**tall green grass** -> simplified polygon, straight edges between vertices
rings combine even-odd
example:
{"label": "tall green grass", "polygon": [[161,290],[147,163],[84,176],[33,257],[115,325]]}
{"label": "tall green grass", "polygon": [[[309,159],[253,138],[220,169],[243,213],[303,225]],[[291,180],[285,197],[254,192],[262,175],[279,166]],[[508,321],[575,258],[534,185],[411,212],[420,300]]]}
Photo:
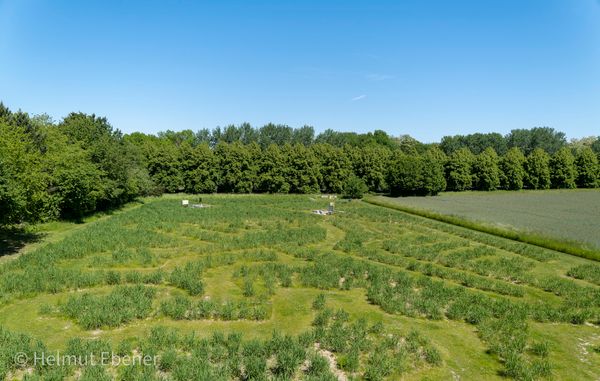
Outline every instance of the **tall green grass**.
{"label": "tall green grass", "polygon": [[93,329],[105,327],[113,328],[129,322],[135,319],[141,319],[147,317],[152,310],[152,303],[155,292],[155,290],[146,286],[138,285],[133,286],[118,286],[111,291],[108,295],[102,296],[94,295],[90,293],[86,293],[69,297],[65,304],[61,307],[61,311],[67,316],[77,321],[77,323],[86,329]]}

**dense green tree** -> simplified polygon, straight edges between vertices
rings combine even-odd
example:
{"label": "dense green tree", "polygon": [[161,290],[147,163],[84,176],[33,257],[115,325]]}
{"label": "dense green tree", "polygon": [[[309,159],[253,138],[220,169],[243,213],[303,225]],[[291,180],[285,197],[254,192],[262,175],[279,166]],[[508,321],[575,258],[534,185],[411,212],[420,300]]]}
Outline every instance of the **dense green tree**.
{"label": "dense green tree", "polygon": [[554,188],[575,188],[577,175],[575,164],[575,160],[569,148],[563,147],[556,152],[551,158],[550,163],[550,170],[551,186]]}
{"label": "dense green tree", "polygon": [[566,145],[566,138],[563,132],[556,131],[552,128],[546,127],[537,127],[530,129],[516,129],[511,131],[509,135],[507,135],[508,146],[520,148],[528,156],[535,148],[540,148],[552,155],[553,154]]}
{"label": "dense green tree", "polygon": [[349,199],[358,199],[362,198],[364,194],[368,191],[368,188],[364,181],[356,175],[352,175],[347,181],[344,185],[342,196]]}
{"label": "dense green tree", "polygon": [[11,224],[23,222],[35,222],[55,217],[55,208],[47,194],[48,180],[48,174],[44,172],[41,163],[42,155],[36,148],[34,143],[25,128],[0,122],[0,224]]}
{"label": "dense green tree", "polygon": [[156,140],[144,147],[146,156],[147,167],[151,178],[156,185],[164,191],[169,193],[182,192],[185,188],[183,176],[180,169],[179,160],[180,152],[177,147],[162,140]]}
{"label": "dense green tree", "polygon": [[222,130],[222,133],[219,128],[215,131],[219,142],[232,143],[236,142],[240,142],[244,144],[249,144],[258,141],[258,132],[254,129],[248,123],[243,123],[241,126],[229,125]]}
{"label": "dense green tree", "polygon": [[423,161],[418,155],[408,155],[400,151],[397,151],[392,158],[388,172],[387,181],[392,195],[412,195],[419,194],[423,188],[422,169]]}
{"label": "dense green tree", "polygon": [[584,147],[577,151],[575,160],[577,175],[576,183],[578,187],[585,188],[594,188],[598,186],[600,170],[597,157],[590,147]]}
{"label": "dense green tree", "polygon": [[315,143],[322,144],[328,144],[337,147],[342,147],[346,145],[358,146],[358,134],[351,132],[341,132],[335,131],[331,129],[327,129],[320,134],[319,133],[315,139]]}
{"label": "dense green tree", "polygon": [[313,127],[305,125],[305,126],[293,130],[292,139],[292,144],[302,144],[308,146],[313,145],[315,132]]}
{"label": "dense green tree", "polygon": [[592,150],[597,154],[595,155],[600,155],[600,137],[598,137],[592,144],[591,146]]}
{"label": "dense green tree", "polygon": [[49,193],[48,197],[58,204],[58,208],[54,213],[60,213],[63,217],[72,218],[79,218],[96,210],[97,202],[104,192],[102,181],[102,172],[91,162],[88,151],[83,150],[78,144],[68,144],[67,137],[54,128],[50,128],[46,135],[48,150],[42,159],[44,172],[48,175],[48,185]]}
{"label": "dense green tree", "polygon": [[[375,145],[384,146],[393,149],[398,148],[398,144],[397,139],[392,138],[384,131],[380,130],[376,130],[372,133],[360,134],[353,132],[339,132],[331,129],[328,129],[316,136],[315,143],[328,144],[337,147],[343,147],[347,145],[358,147],[363,147],[371,145]],[[421,144],[419,143],[413,139],[415,144]]]}
{"label": "dense green tree", "polygon": [[548,189],[550,186],[550,156],[543,150],[539,148],[535,148],[528,156],[524,165],[526,174],[525,179],[525,185],[531,189]]}
{"label": "dense green tree", "polygon": [[589,137],[578,138],[580,139],[576,138],[571,139],[567,146],[574,152],[576,152],[581,149],[586,147],[591,148],[592,148],[593,144],[596,142],[597,138],[596,136],[587,136]]}
{"label": "dense green tree", "polygon": [[274,144],[272,144],[262,151],[262,152],[259,164],[258,173],[258,191],[272,193],[288,193],[290,190],[290,185],[286,176],[287,168],[286,158],[282,153],[280,147]]}
{"label": "dense green tree", "polygon": [[[167,188],[174,192],[184,189],[182,177],[178,169],[179,151],[176,146],[172,144],[167,140],[150,135],[137,132],[123,137],[123,143],[128,154],[128,158],[132,164],[129,170],[128,186],[132,189],[138,189],[141,196],[155,195],[154,196],[162,194]],[[171,160],[161,161],[169,155],[164,155],[160,152],[163,148],[172,153]],[[170,184],[173,178],[170,177],[171,172],[176,175],[173,177],[177,179],[177,184]]]}
{"label": "dense green tree", "polygon": [[472,168],[472,172],[474,177],[474,185],[475,189],[488,191],[497,189],[500,184],[500,178],[498,164],[498,156],[494,148],[488,147],[475,158]]}
{"label": "dense green tree", "polygon": [[12,114],[11,110],[7,107],[6,107],[2,101],[0,101],[0,122],[5,122],[3,123],[8,124],[9,122],[9,120]]}
{"label": "dense green tree", "polygon": [[134,156],[140,152],[130,149],[119,130],[114,130],[105,118],[98,117],[81,113],[71,113],[57,126],[66,135],[72,144],[78,144],[87,151],[91,160],[102,172],[102,193],[99,197],[97,203],[98,208],[103,209],[116,206],[129,201],[141,194],[147,193],[149,189],[140,189],[139,187],[149,185],[144,179],[133,179],[132,176],[143,176],[145,171],[142,167],[143,158]]}
{"label": "dense green tree", "polygon": [[[361,141],[358,143],[363,147],[369,145],[376,145],[389,148],[387,149],[394,149],[398,148],[398,144],[395,139],[388,135],[385,131],[381,130],[376,130],[372,133],[362,134],[360,135]],[[415,139],[413,143],[416,146],[418,151],[421,152],[422,144]],[[413,138],[408,135],[403,135],[411,139]]]}
{"label": "dense green tree", "polygon": [[213,193],[217,191],[218,173],[218,165],[217,160],[213,152],[209,147],[207,143],[202,143],[195,147],[185,144],[181,146],[179,167],[183,182],[185,192],[194,194],[203,193]]}
{"label": "dense green tree", "polygon": [[258,144],[263,148],[265,148],[272,144],[281,145],[292,142],[293,129],[291,127],[284,125],[277,125],[270,123],[259,129],[258,134]]}
{"label": "dense green tree", "polygon": [[473,184],[472,167],[475,157],[468,148],[461,148],[451,153],[445,166],[445,171],[448,189],[454,191],[462,191],[471,189]]}
{"label": "dense green tree", "polygon": [[317,193],[319,190],[319,163],[312,150],[310,150],[302,144],[297,144],[293,145],[287,144],[282,147],[282,152],[287,161],[286,170],[286,177],[289,184],[291,193]]}
{"label": "dense green tree", "polygon": [[343,149],[326,144],[314,144],[311,148],[319,162],[321,191],[329,193],[340,193],[344,190],[344,185],[352,174],[352,166],[348,157]]}
{"label": "dense green tree", "polygon": [[259,134],[257,130],[252,127],[249,123],[244,123],[238,127],[240,131],[240,136],[239,140],[244,144],[248,144],[255,143],[259,140],[258,139]]}
{"label": "dense green tree", "polygon": [[250,193],[258,186],[257,175],[258,170],[257,166],[260,149],[255,143],[250,145],[244,145],[238,141],[232,144],[220,143],[215,147],[215,154],[218,160],[220,171],[218,188],[219,192]]}
{"label": "dense green tree", "polygon": [[169,140],[168,141],[178,147],[184,144],[187,144],[194,147],[197,143],[197,139],[196,135],[192,130],[186,129],[187,130],[177,131],[168,130],[163,132],[160,132],[156,135],[161,139]]}
{"label": "dense green tree", "polygon": [[[27,155],[27,148],[23,140],[24,136],[24,130],[19,131],[9,126],[2,121],[0,124],[0,153],[0,224],[4,225],[20,222],[27,213],[27,189],[18,178],[21,169],[18,167],[28,165],[34,159]],[[3,110],[4,105],[0,103],[0,116],[5,117],[9,111]]]}
{"label": "dense green tree", "polygon": [[498,154],[504,154],[507,150],[507,141],[505,137],[498,133],[476,133],[472,134],[466,135],[444,136],[442,139],[439,147],[448,155],[461,148],[467,148],[476,155],[480,154],[487,148],[492,148]]}
{"label": "dense green tree", "polygon": [[504,156],[501,157],[499,162],[500,176],[500,187],[507,190],[519,190],[523,188],[526,174],[524,166],[526,159],[520,149],[516,147],[512,147]]}
{"label": "dense green tree", "polygon": [[204,143],[208,145],[212,148],[214,146],[213,142],[213,138],[210,130],[206,128],[200,130],[195,133],[195,140],[198,144],[202,144]]}
{"label": "dense green tree", "polygon": [[409,135],[405,134],[406,135],[402,135],[395,139],[396,141],[397,147],[389,147],[393,149],[398,148],[403,152],[407,154],[420,154],[426,152],[426,147],[425,145]]}
{"label": "dense green tree", "polygon": [[439,149],[434,147],[425,152],[426,153],[419,158],[422,162],[421,166],[422,174],[421,176],[422,180],[422,189],[418,192],[427,195],[436,195],[440,192],[446,189],[446,182],[444,174],[444,166],[447,159],[445,154]]}
{"label": "dense green tree", "polygon": [[375,145],[371,145],[363,147],[358,147],[346,145],[344,149],[352,165],[353,171],[358,177],[364,181],[370,191],[377,192],[383,192],[388,190],[386,179],[390,159],[392,153],[390,149],[385,146]]}

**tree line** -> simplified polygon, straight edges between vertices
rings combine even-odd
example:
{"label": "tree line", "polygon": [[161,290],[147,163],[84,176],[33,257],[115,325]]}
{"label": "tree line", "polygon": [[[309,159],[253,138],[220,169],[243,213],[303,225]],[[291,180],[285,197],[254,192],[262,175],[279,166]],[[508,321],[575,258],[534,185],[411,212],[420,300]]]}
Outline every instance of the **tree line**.
{"label": "tree line", "polygon": [[600,186],[600,137],[587,138],[567,143],[564,133],[546,127],[512,131],[506,136],[496,133],[447,136],[440,143],[424,144],[408,136],[393,137],[380,130],[364,134],[327,130],[315,136],[314,128],[307,126],[297,128],[271,124],[258,128],[245,124],[195,132],[190,130],[161,132],[155,135],[136,132],[126,135],[111,126],[106,118],[80,113],[72,113],[56,124],[46,115],[31,116],[21,111],[13,112],[0,103],[0,225],[51,220],[58,218],[78,218],[91,212],[113,208],[142,196],[181,192],[192,193],[313,193],[324,192],[359,197],[366,192],[389,193],[393,195],[434,195],[445,190],[453,191],[506,189],[591,188]]}

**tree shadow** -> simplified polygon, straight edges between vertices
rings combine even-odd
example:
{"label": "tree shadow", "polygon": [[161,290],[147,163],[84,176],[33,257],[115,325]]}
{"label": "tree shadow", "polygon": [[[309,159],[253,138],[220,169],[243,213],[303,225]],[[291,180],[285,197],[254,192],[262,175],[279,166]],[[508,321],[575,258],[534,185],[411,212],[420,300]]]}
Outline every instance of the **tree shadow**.
{"label": "tree shadow", "polygon": [[76,224],[82,224],[86,223],[86,219],[93,216],[99,217],[104,216],[112,216],[117,212],[121,211],[128,206],[135,203],[136,204],[144,205],[145,203],[142,199],[137,199],[128,202],[124,204],[114,205],[103,205],[99,206],[96,210],[92,211],[82,214],[65,214],[61,216],[60,220],[65,221]]}
{"label": "tree shadow", "polygon": [[20,250],[26,245],[31,243],[38,242],[43,237],[43,233],[35,233],[26,231],[24,228],[12,227],[0,227],[0,257],[16,254]]}
{"label": "tree shadow", "polygon": [[[0,258],[18,253],[22,248],[28,244],[38,242],[46,236],[46,233],[39,233],[28,231],[25,227],[11,226],[0,226]],[[78,224],[82,224],[86,222],[86,218],[94,215],[99,216],[110,216],[123,209],[128,205],[132,203],[145,204],[143,200],[137,199],[126,204],[116,205],[109,205],[100,210],[81,215],[69,215],[63,216],[60,220]]]}

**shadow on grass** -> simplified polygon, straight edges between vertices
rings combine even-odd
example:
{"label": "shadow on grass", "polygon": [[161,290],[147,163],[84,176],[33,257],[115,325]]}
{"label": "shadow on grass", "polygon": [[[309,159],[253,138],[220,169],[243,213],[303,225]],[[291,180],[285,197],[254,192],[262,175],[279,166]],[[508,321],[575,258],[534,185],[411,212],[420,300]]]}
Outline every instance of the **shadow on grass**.
{"label": "shadow on grass", "polygon": [[24,228],[16,227],[0,227],[0,257],[15,254],[26,245],[32,243],[37,242],[44,237],[44,233],[36,233],[28,231]]}
{"label": "shadow on grass", "polygon": [[60,220],[76,224],[83,224],[87,222],[92,218],[97,218],[105,216],[111,216],[118,212],[120,212],[129,207],[136,204],[139,205],[144,205],[145,201],[141,199],[136,199],[124,204],[114,205],[107,205],[98,207],[97,209],[88,213],[80,214],[66,214],[62,216]]}
{"label": "shadow on grass", "polygon": [[[12,225],[12,226],[0,226],[0,258],[18,253],[23,247],[29,244],[38,242],[48,235],[46,233],[34,232],[25,227]],[[76,215],[67,215],[62,217],[59,221],[69,222],[76,224],[83,224],[92,220],[105,216],[110,216],[127,208],[135,204],[140,205],[146,204],[143,199],[135,199],[126,204],[111,206],[106,206],[105,209],[91,212],[86,214]]]}

